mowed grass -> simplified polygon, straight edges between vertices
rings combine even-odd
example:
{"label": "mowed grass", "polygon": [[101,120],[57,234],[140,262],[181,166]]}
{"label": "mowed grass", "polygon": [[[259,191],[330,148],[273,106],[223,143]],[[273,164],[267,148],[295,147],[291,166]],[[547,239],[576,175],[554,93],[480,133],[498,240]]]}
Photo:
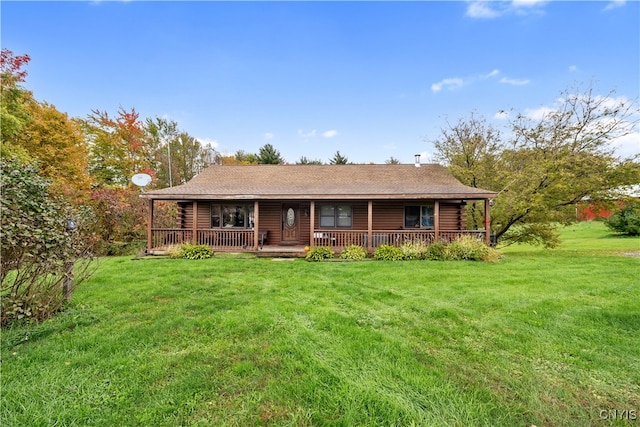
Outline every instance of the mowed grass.
{"label": "mowed grass", "polygon": [[640,259],[620,254],[640,250],[640,239],[613,238],[598,222],[564,230],[565,245],[562,249],[509,248],[502,263],[452,262],[317,262],[219,258],[201,261],[116,258],[104,259],[93,278],[76,291],[69,311],[39,326],[9,328],[2,333],[1,426],[234,425],[349,426],[551,426],[636,425],[629,414],[640,414]]}

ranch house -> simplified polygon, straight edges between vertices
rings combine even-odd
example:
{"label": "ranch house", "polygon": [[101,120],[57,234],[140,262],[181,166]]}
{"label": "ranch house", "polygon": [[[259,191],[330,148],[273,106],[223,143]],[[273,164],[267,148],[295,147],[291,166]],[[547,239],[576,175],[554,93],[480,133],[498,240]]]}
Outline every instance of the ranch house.
{"label": "ranch house", "polygon": [[[305,247],[330,246],[337,252],[349,245],[361,245],[370,252],[381,244],[400,245],[406,242],[420,242],[426,244],[437,241],[450,241],[461,235],[468,234],[490,243],[490,201],[497,193],[463,185],[441,165],[416,163],[407,165],[390,164],[332,165],[256,165],[230,166],[212,165],[185,184],[142,193],[141,197],[149,200],[149,212],[147,236],[147,254],[161,253],[172,245],[190,242],[209,245],[216,251],[292,254],[303,255]],[[174,201],[179,211],[173,228],[159,228],[154,225],[154,201]],[[465,212],[469,203],[484,201],[484,230],[466,230]]]}

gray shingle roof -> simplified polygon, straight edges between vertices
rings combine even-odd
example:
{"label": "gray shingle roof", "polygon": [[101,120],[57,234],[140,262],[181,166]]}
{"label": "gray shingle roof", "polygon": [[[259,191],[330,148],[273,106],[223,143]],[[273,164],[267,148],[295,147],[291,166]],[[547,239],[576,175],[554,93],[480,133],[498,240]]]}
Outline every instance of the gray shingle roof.
{"label": "gray shingle roof", "polygon": [[184,185],[145,192],[140,197],[152,199],[345,199],[404,199],[427,198],[452,199],[482,199],[495,197],[496,193],[486,190],[465,186],[455,179],[443,166],[436,164],[424,164],[419,167],[412,165],[258,165],[228,166],[212,165]]}

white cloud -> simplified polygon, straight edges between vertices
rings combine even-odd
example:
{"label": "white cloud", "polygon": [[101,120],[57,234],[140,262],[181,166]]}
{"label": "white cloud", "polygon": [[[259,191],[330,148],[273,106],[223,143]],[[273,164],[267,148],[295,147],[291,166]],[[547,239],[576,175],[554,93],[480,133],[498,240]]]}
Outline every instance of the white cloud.
{"label": "white cloud", "polygon": [[576,65],[573,65],[569,66],[569,71],[572,72],[576,72],[578,71],[578,67]]}
{"label": "white cloud", "polygon": [[534,7],[542,5],[548,2],[548,0],[513,0],[512,5],[517,8]]}
{"label": "white cloud", "polygon": [[210,145],[212,148],[217,149],[219,146],[219,142],[216,140],[211,139],[207,138],[200,138],[196,137],[195,139],[203,146],[205,146]]}
{"label": "white cloud", "polygon": [[305,132],[301,129],[298,129],[298,135],[303,138],[317,137],[317,130],[315,129],[309,132]]}
{"label": "white cloud", "polygon": [[624,7],[626,4],[626,0],[611,0],[603,10],[606,11],[612,10],[617,8]]}
{"label": "white cloud", "polygon": [[468,17],[480,19],[494,19],[505,15],[514,13],[518,15],[527,15],[535,13],[542,14],[542,6],[548,2],[547,0],[514,0],[510,2],[499,1],[474,0],[469,2],[465,13]]}
{"label": "white cloud", "polygon": [[473,1],[469,3],[466,11],[466,15],[473,18],[477,18],[490,19],[498,17],[501,13],[491,8],[487,2],[483,1]]}
{"label": "white cloud", "polygon": [[322,133],[322,136],[326,138],[331,138],[335,137],[338,133],[337,130],[329,130]]}
{"label": "white cloud", "polygon": [[531,82],[527,79],[512,79],[504,77],[500,79],[500,83],[518,86],[527,85]]}
{"label": "white cloud", "polygon": [[420,163],[422,164],[426,163],[430,163],[434,162],[434,159],[432,154],[426,151],[423,151],[419,153],[420,155]]}
{"label": "white cloud", "polygon": [[267,132],[263,134],[263,137],[268,140],[270,140],[274,139],[275,136],[276,135],[270,132]]}
{"label": "white cloud", "polygon": [[482,77],[485,78],[489,78],[494,77],[500,74],[500,70],[496,69],[494,69],[489,73]]}
{"label": "white cloud", "polygon": [[536,109],[525,109],[525,116],[533,120],[541,120],[546,116],[558,110],[548,107],[543,106]]}
{"label": "white cloud", "polygon": [[507,111],[503,110],[499,110],[494,116],[495,119],[502,120],[508,119],[510,114]]}
{"label": "white cloud", "polygon": [[432,84],[431,87],[432,91],[437,93],[443,89],[453,90],[458,89],[464,85],[463,79],[459,78],[446,78],[437,83]]}
{"label": "white cloud", "polygon": [[614,139],[611,144],[616,151],[616,153],[623,157],[631,157],[640,154],[640,132],[636,131],[627,135]]}

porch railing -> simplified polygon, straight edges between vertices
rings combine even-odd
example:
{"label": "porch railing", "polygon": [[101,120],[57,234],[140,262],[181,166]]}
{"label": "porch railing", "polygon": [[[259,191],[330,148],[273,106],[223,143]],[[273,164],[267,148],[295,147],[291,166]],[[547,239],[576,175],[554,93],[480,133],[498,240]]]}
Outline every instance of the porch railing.
{"label": "porch railing", "polygon": [[[437,238],[434,230],[374,230],[371,237],[372,241],[371,247],[376,248],[384,244],[395,246],[400,246],[406,243],[420,244],[427,245],[437,241],[449,243],[464,235],[469,235],[474,237],[479,240],[484,240],[486,234],[485,230],[439,230]],[[353,244],[365,247],[368,247],[368,235],[367,231],[358,230],[340,231],[332,231],[316,230],[314,233],[313,246],[330,246],[345,247]]]}
{"label": "porch railing", "polygon": [[215,249],[242,249],[254,246],[254,230],[223,229],[209,230],[197,230],[197,240],[194,239],[194,234],[192,229],[162,229],[156,228],[152,230],[152,249],[161,250],[165,250],[175,245],[179,245],[185,243],[196,243],[208,245]]}
{"label": "porch railing", "polygon": [[167,227],[162,229],[152,229],[152,249],[167,249],[174,245],[178,245],[189,242],[193,242],[193,230],[176,228],[168,229]]}
{"label": "porch railing", "polygon": [[[197,240],[194,239],[193,229],[165,228],[154,228],[152,232],[152,250],[165,250],[173,246],[189,242],[210,245],[213,249],[226,250],[239,250],[254,247],[254,230],[234,229],[217,229],[197,230]],[[438,241],[449,243],[464,235],[469,235],[483,241],[486,237],[486,230],[439,230],[437,238],[434,230],[373,230],[371,237],[371,247],[376,248],[384,244],[399,246],[406,243],[429,244]],[[367,248],[369,236],[367,230],[354,230],[336,231],[314,230],[312,246],[323,246],[346,247],[352,245],[358,245]]]}
{"label": "porch railing", "polygon": [[254,246],[254,230],[224,229],[218,229],[214,230],[198,230],[198,243],[208,245],[215,249],[227,249],[231,248],[240,249],[244,249]]}

